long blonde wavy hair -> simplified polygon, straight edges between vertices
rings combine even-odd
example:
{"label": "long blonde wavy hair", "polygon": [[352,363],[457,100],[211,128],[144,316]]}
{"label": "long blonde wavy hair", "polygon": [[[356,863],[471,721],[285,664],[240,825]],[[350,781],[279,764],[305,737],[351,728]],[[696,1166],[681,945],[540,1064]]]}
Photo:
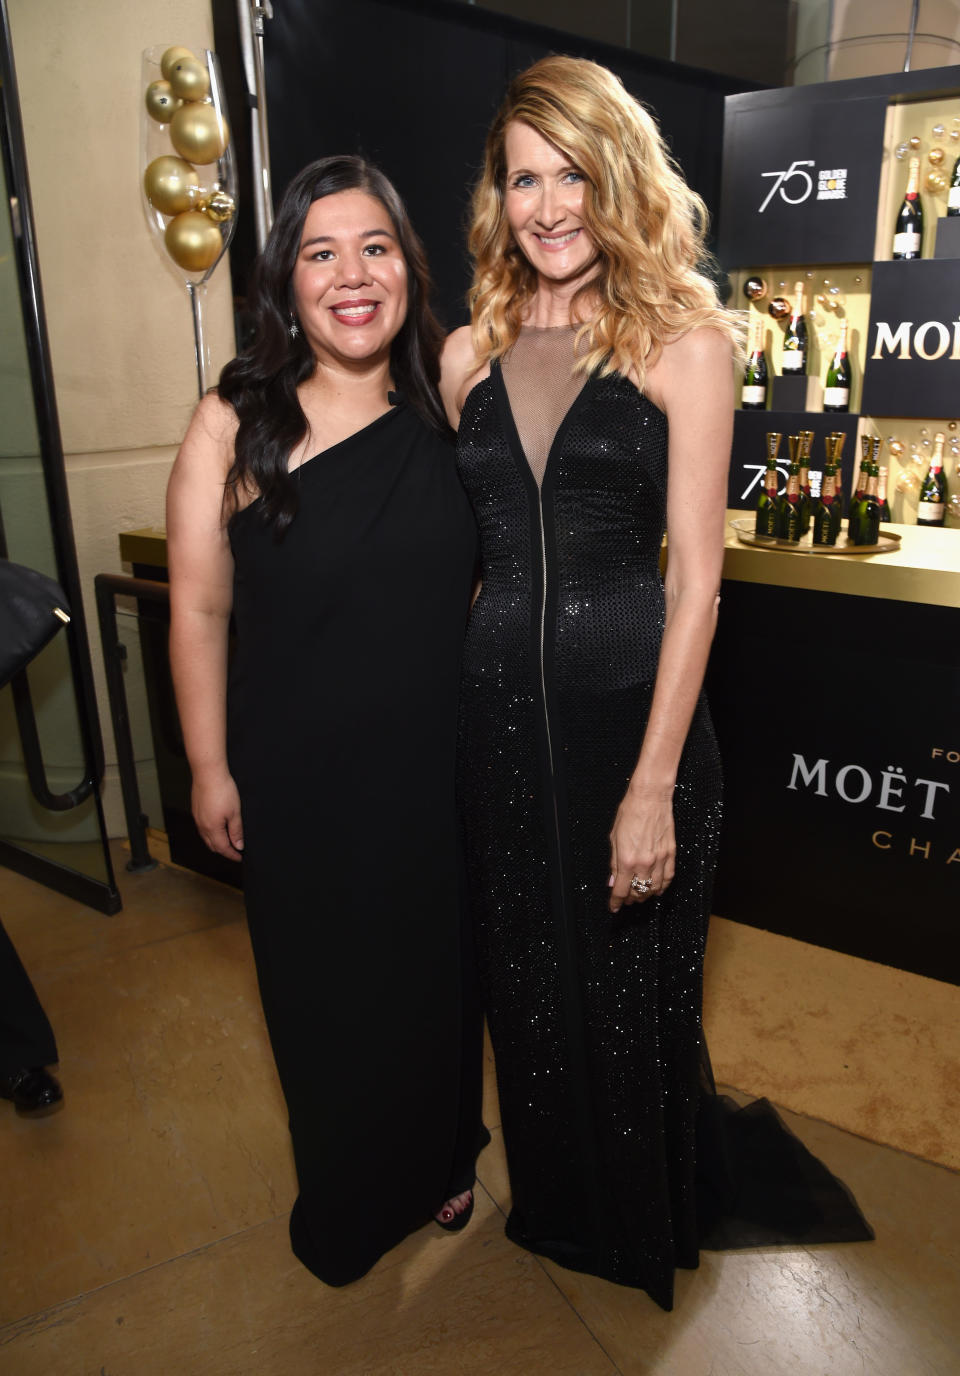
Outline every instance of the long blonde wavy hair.
{"label": "long blonde wavy hair", "polygon": [[589,316],[578,333],[579,368],[604,373],[634,371],[642,385],[647,367],[656,361],[664,344],[701,325],[718,329],[730,339],[732,356],[741,350],[743,327],[739,315],[721,307],[713,284],[699,271],[708,259],[704,244],[709,212],[701,198],[689,188],[667,150],[655,122],[612,72],[592,61],[553,55],[540,60],[513,79],[488,135],[482,173],[473,193],[469,245],[475,266],[470,298],[473,347],[480,367],[512,346],[537,287],[537,274],[515,242],[505,212],[506,171],[505,136],[509,123],[522,120],[569,158],[586,178],[582,219],[598,250],[597,271],[572,297],[571,320]]}

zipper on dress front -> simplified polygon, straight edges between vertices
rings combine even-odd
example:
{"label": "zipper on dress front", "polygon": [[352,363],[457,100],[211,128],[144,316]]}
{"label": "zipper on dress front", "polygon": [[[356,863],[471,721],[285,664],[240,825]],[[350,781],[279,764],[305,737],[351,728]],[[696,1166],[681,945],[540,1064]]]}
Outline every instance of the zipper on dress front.
{"label": "zipper on dress front", "polygon": [[[538,504],[542,567],[542,583],[539,644],[541,696],[546,737],[548,762],[552,786],[554,785],[555,773],[545,675],[545,624],[547,601],[547,558],[542,488],[538,495]],[[556,795],[554,786],[554,813],[557,824],[557,840],[559,848],[559,829],[556,808]]]}

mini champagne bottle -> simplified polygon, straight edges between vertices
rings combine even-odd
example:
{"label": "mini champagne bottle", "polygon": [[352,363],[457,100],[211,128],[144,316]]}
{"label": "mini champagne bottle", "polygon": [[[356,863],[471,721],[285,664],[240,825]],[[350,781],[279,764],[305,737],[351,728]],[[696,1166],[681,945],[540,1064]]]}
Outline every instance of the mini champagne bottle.
{"label": "mini champagne bottle", "polygon": [[867,485],[863,496],[857,505],[856,536],[855,544],[862,546],[876,545],[879,537],[880,509],[877,497],[878,485],[878,472],[877,467],[872,458],[867,461]]}
{"label": "mini champagne bottle", "polygon": [[751,318],[747,358],[741,391],[741,406],[743,410],[766,409],[768,385],[768,370],[765,352],[763,345],[763,322],[760,317]]}
{"label": "mini champagne bottle", "polygon": [[960,157],[958,157],[954,165],[949,187],[947,208],[946,212],[947,216],[960,216]]}
{"label": "mini champagne bottle", "polygon": [[777,533],[779,476],[777,466],[777,460],[782,436],[781,432],[768,432],[766,436],[766,466],[763,485],[757,504],[755,530],[757,535],[775,537]]}
{"label": "mini champagne bottle", "polygon": [[804,290],[802,280],[795,283],[794,305],[784,339],[781,368],[783,376],[797,376],[806,374],[808,341],[804,310]]}
{"label": "mini champagne bottle", "polygon": [[849,412],[851,381],[851,369],[847,351],[848,322],[843,318],[838,344],[827,370],[823,400],[823,412]]}
{"label": "mini champagne bottle", "polygon": [[790,435],[788,441],[790,460],[786,490],[778,501],[777,537],[791,542],[798,542],[801,534],[800,486],[800,472],[799,457],[800,435]]}
{"label": "mini champagne bottle", "polygon": [[800,505],[801,537],[809,530],[813,506],[809,474],[810,454],[814,438],[814,431],[804,430],[800,432],[800,443],[798,453],[800,472]]}
{"label": "mini champagne bottle", "polygon": [[937,432],[934,437],[934,446],[930,469],[921,486],[917,512],[917,524],[928,527],[944,525],[947,493],[945,477],[943,471],[943,451],[945,436],[942,432]]}
{"label": "mini champagne bottle", "polygon": [[826,459],[820,493],[814,508],[812,542],[814,546],[836,546],[841,524],[842,502],[839,497],[839,462],[837,454],[837,435],[825,436]]}
{"label": "mini champagne bottle", "polygon": [[857,525],[860,509],[860,505],[866,494],[872,441],[870,435],[861,435],[861,460],[855,489],[851,496],[848,519],[847,540],[849,544],[857,544],[862,543],[859,539]]}
{"label": "mini champagne bottle", "polygon": [[844,497],[842,463],[842,455],[847,435],[842,431],[833,431],[830,436],[836,443],[835,451],[837,468],[836,481],[836,501],[839,507],[840,516],[843,517]]}
{"label": "mini champagne bottle", "polygon": [[893,260],[908,260],[919,259],[922,255],[923,213],[919,192],[919,158],[911,157],[909,164],[908,182],[905,195],[897,214],[893,239],[892,256]]}
{"label": "mini champagne bottle", "polygon": [[892,518],[889,503],[887,497],[887,487],[888,469],[882,465],[879,469],[878,484],[878,500],[880,507],[880,523],[890,523]]}

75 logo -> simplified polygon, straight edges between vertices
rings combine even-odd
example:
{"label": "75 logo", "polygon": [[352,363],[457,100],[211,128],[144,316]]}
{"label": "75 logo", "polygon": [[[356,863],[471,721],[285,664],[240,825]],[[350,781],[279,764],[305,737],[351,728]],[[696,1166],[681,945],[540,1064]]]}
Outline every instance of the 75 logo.
{"label": "75 logo", "polygon": [[[766,471],[766,464],[744,463],[742,467],[745,476],[753,470],[754,475],[741,494],[740,500],[744,501],[751,497],[751,493],[760,486]],[[778,489],[778,495],[785,493],[788,471],[778,465],[777,472],[783,484]]]}
{"label": "75 logo", "polygon": [[[813,191],[813,180],[809,173],[801,169],[815,165],[813,160],[795,160],[787,170],[765,172],[760,175],[765,178],[774,179],[772,186],[759,208],[759,213],[763,213],[775,195],[779,194],[782,200],[790,205],[802,204]],[[792,192],[797,194],[790,194],[787,187],[793,182]]]}

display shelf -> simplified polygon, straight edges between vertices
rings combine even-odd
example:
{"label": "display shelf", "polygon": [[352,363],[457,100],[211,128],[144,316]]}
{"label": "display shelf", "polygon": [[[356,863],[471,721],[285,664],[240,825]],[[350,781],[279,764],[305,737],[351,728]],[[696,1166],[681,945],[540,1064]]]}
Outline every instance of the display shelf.
{"label": "display shelf", "polygon": [[[732,304],[763,320],[763,342],[768,364],[770,410],[738,412],[728,501],[744,500],[741,478],[751,479],[765,456],[761,429],[784,429],[772,392],[781,372],[785,326],[767,315],[770,300],[777,295],[792,300],[796,281],[804,281],[809,339],[806,408],[793,428],[821,429],[844,417],[846,496],[859,470],[860,438],[880,436],[892,511],[905,525],[916,520],[916,489],[896,490],[915,443],[927,455],[935,430],[946,432],[945,469],[949,493],[960,487],[960,457],[949,441],[956,436],[960,402],[960,221],[946,220],[947,189],[960,146],[960,68],[944,68],[728,98],[729,136],[725,141],[724,194],[719,253],[731,276]],[[891,261],[894,223],[913,154],[921,160],[920,194],[925,218],[922,260]],[[853,369],[849,412],[822,412],[822,384],[845,317],[848,323],[847,353]],[[871,221],[873,260],[856,263],[845,261]],[[748,302],[743,291],[748,277],[761,277],[768,286],[764,300]],[[828,245],[839,246],[836,261],[826,261]],[[960,528],[960,522],[947,516],[947,530]],[[929,176],[938,176],[944,185],[930,186]]]}
{"label": "display shelf", "polygon": [[[960,134],[960,83],[947,93],[941,92],[925,99],[918,95],[891,100],[886,113],[883,141],[883,156],[877,198],[877,215],[874,261],[891,261],[893,225],[897,211],[902,201],[907,180],[909,155],[920,158],[920,196],[924,214],[924,229],[921,260],[934,258],[937,224],[946,215],[949,178],[960,149],[960,139],[951,138],[951,130]],[[897,148],[912,138],[917,139],[917,146],[900,159],[896,155]],[[943,189],[935,190],[926,185],[930,173],[938,173],[945,183]],[[929,160],[930,151],[938,148],[943,154],[942,162],[933,165]],[[942,135],[934,134],[933,129],[940,126],[945,130]]]}
{"label": "display shelf", "polygon": [[[808,265],[769,265],[743,268],[731,273],[731,304],[748,312],[748,318],[760,318],[763,322],[763,338],[770,377],[781,375],[785,326],[770,316],[768,308],[772,299],[780,295],[791,300],[796,280],[803,280],[807,302],[807,321],[810,346],[808,352],[807,375],[822,384],[828,364],[839,340],[841,320],[846,316],[849,331],[847,350],[852,365],[851,412],[859,411],[862,389],[872,282],[872,263],[812,268]],[[767,284],[767,294],[761,301],[751,302],[744,296],[744,286],[749,277],[759,277]],[[826,304],[828,300],[838,304],[833,310]]]}

